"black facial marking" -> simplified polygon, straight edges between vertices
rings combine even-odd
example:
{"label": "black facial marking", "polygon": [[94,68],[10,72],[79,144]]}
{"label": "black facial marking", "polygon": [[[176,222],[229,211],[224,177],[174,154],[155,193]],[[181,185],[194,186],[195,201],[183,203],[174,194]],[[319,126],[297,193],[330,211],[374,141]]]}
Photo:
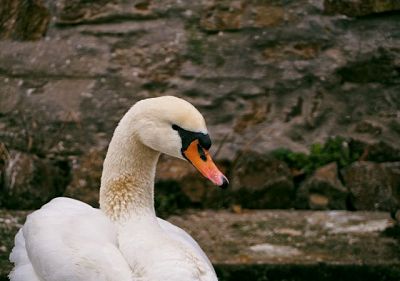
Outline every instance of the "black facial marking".
{"label": "black facial marking", "polygon": [[204,161],[208,160],[207,159],[207,158],[203,149],[199,143],[197,146],[198,152],[200,156],[200,158]]}
{"label": "black facial marking", "polygon": [[[172,128],[172,129],[176,130],[179,134],[181,138],[182,142],[182,147],[181,151],[183,155],[183,153],[193,141],[197,139],[198,140],[201,147],[205,149],[209,150],[211,146],[211,140],[208,134],[206,134],[195,132],[188,131],[174,124],[173,123]],[[204,160],[202,156],[199,149],[200,158]],[[203,154],[204,154],[204,150],[201,150]]]}
{"label": "black facial marking", "polygon": [[211,145],[211,140],[208,134],[201,134],[198,138],[200,145],[204,148],[208,150],[210,149]]}

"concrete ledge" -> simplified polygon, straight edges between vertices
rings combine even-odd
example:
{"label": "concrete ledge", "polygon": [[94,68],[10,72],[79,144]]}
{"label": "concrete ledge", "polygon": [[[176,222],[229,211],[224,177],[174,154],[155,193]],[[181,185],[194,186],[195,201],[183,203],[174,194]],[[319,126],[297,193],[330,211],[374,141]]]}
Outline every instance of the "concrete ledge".
{"label": "concrete ledge", "polygon": [[190,212],[181,216],[172,216],[169,220],[187,230],[199,243],[209,256],[214,264],[221,281],[251,280],[286,281],[300,281],[307,280],[320,281],[340,280],[344,281],[389,280],[400,280],[400,230],[394,224],[387,213],[377,212],[363,212],[329,211],[324,212],[304,211],[247,211],[237,214],[224,211],[215,212],[211,211]]}
{"label": "concrete ledge", "polygon": [[400,270],[399,266],[377,265],[378,266],[364,265],[344,265],[326,264],[322,263],[313,265],[307,264],[283,264],[279,265],[269,264],[245,265],[215,265],[216,270],[220,281],[243,281],[245,280],[258,281],[334,281],[398,281],[400,276]]}
{"label": "concrete ledge", "polygon": [[270,211],[247,211],[237,214],[224,211],[215,212],[211,211],[193,212],[178,216],[170,217],[170,221],[187,230],[201,245],[215,264],[301,264],[305,265],[327,263],[346,265],[372,265],[393,264],[400,265],[400,249],[399,238],[395,231],[390,231],[395,227],[388,213],[377,212],[313,211]]}
{"label": "concrete ledge", "polygon": [[[328,211],[324,212],[279,210],[275,211],[243,211],[236,213],[225,211],[208,211],[188,211],[181,215],[169,217],[169,221],[187,230],[200,244],[215,265],[220,281],[253,280],[269,280],[301,281],[305,280],[322,281],[338,280],[361,281],[375,280],[396,281],[400,280],[400,228],[394,225],[387,213],[377,212],[362,212]],[[7,280],[6,275],[12,267],[7,258],[13,243],[13,237],[25,218],[27,212],[9,211],[0,211],[0,281]]]}

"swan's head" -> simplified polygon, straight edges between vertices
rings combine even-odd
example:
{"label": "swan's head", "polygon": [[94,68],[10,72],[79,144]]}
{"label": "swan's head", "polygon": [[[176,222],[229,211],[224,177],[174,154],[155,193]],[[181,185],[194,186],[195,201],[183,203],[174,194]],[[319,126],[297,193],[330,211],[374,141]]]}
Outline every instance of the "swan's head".
{"label": "swan's head", "polygon": [[188,102],[182,99],[170,96],[159,97],[147,99],[137,102],[130,111],[133,122],[134,132],[141,142],[152,149],[169,155],[189,161],[201,174],[218,186],[225,187],[228,185],[228,180],[219,170],[214,163],[209,153],[211,142],[205,123],[204,118],[196,108]]}

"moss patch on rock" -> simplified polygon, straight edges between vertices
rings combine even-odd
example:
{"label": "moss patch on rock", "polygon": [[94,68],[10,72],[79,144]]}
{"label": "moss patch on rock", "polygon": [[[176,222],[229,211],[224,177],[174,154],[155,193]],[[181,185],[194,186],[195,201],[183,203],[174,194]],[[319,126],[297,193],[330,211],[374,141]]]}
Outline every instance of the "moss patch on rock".
{"label": "moss patch on rock", "polygon": [[323,166],[329,163],[336,162],[340,168],[346,167],[360,158],[362,154],[362,148],[358,146],[352,141],[347,140],[340,136],[339,136],[328,139],[324,144],[316,143],[311,145],[309,154],[299,152],[295,152],[284,148],[275,150],[271,154],[275,157],[287,163],[290,168],[305,172],[306,174],[310,174],[318,168]]}

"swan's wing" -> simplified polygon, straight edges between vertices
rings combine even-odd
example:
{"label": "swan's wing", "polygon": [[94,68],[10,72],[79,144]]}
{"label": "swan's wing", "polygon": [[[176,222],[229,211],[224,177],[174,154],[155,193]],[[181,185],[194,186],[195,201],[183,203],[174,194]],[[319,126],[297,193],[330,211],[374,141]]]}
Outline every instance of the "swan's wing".
{"label": "swan's wing", "polygon": [[41,281],[34,270],[32,265],[27,254],[25,246],[25,240],[23,236],[22,229],[20,229],[15,237],[15,245],[10,256],[10,261],[15,263],[15,269],[11,272],[10,276],[10,280],[15,281],[21,281],[25,280],[36,281]]}
{"label": "swan's wing", "polygon": [[198,256],[202,258],[209,265],[211,270],[215,275],[215,271],[210,261],[207,256],[194,239],[186,232],[182,229],[170,223],[169,222],[159,218],[157,218],[160,225],[164,231],[169,234],[171,238],[182,243],[191,249]]}
{"label": "swan's wing", "polygon": [[98,210],[84,203],[68,198],[56,198],[38,210],[28,216],[25,224],[16,236],[15,245],[9,259],[16,265],[10,275],[10,281],[105,281],[118,280],[129,281],[133,280],[130,268],[117,247],[117,237],[113,224]]}

